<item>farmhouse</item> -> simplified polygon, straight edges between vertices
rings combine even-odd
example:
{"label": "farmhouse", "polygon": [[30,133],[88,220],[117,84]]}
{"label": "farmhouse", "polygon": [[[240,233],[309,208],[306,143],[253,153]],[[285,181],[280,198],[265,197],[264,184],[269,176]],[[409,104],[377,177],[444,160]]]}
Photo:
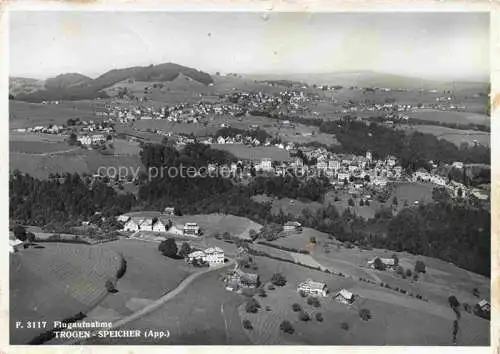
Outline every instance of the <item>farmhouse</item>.
{"label": "farmhouse", "polygon": [[195,223],[185,223],[184,227],[183,228],[183,235],[188,236],[199,236],[200,232],[200,230],[199,226]]}
{"label": "farmhouse", "polygon": [[384,258],[375,257],[369,261],[368,262],[368,266],[371,268],[375,268],[375,260],[378,258],[380,259],[381,263],[385,265],[388,268],[392,268],[396,266],[395,261],[393,258]]}
{"label": "farmhouse", "polygon": [[165,232],[170,228],[171,224],[171,222],[170,221],[164,222],[163,220],[159,219],[157,219],[155,223],[154,223],[152,227],[152,231],[157,232]]}
{"label": "farmhouse", "polygon": [[297,289],[298,292],[302,291],[306,293],[307,294],[315,296],[327,296],[328,290],[326,284],[320,282],[316,282],[310,279],[307,279],[307,280],[299,284],[298,288]]}
{"label": "farmhouse", "polygon": [[226,289],[230,291],[236,291],[242,288],[256,288],[259,284],[259,275],[251,273],[245,273],[239,269],[235,269],[230,271],[226,274],[224,278],[226,285]]}
{"label": "farmhouse", "polygon": [[173,207],[165,207],[164,211],[163,212],[164,215],[171,216],[175,216],[175,208]]}
{"label": "farmhouse", "polygon": [[141,231],[153,231],[153,219],[149,218],[147,218],[141,223],[140,223],[139,227]]}
{"label": "farmhouse", "polygon": [[23,242],[15,238],[14,234],[11,231],[9,234],[9,252],[12,253],[18,252],[23,246]]}
{"label": "farmhouse", "polygon": [[135,232],[139,231],[139,226],[142,222],[142,220],[137,220],[130,219],[129,222],[128,220],[124,226],[124,231],[128,231]]}
{"label": "farmhouse", "polygon": [[209,248],[204,251],[205,255],[206,255],[205,259],[209,264],[210,265],[223,264],[224,262],[224,252],[221,248],[217,247],[212,247],[214,248]]}
{"label": "farmhouse", "polygon": [[296,221],[290,221],[286,223],[283,228],[285,232],[301,232],[302,230],[302,224]]}
{"label": "farmhouse", "polygon": [[349,305],[353,303],[355,299],[356,298],[354,294],[349,291],[345,289],[341,289],[336,295],[334,299],[338,302],[344,304]]}
{"label": "farmhouse", "polygon": [[187,263],[191,263],[196,260],[201,262],[205,262],[206,260],[206,254],[202,251],[196,250],[198,251],[194,251],[187,255],[185,260],[186,260]]}

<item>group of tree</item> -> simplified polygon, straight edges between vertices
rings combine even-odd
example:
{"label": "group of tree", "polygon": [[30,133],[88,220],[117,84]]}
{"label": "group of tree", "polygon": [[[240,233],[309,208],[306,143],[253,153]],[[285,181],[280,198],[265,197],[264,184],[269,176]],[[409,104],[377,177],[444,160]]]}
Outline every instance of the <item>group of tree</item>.
{"label": "group of tree", "polygon": [[251,195],[258,195],[262,194],[274,196],[281,198],[303,199],[311,201],[319,201],[327,191],[329,187],[329,181],[325,178],[310,179],[304,180],[298,177],[288,175],[286,176],[281,176],[265,177],[261,176],[254,178],[248,187]]}
{"label": "group of tree", "polygon": [[66,174],[60,179],[41,180],[15,170],[9,175],[9,210],[11,219],[19,220],[23,224],[41,226],[51,223],[65,223],[72,222],[76,225],[82,220],[88,220],[98,214],[98,219],[116,216],[128,211],[137,202],[133,194],[119,194],[112,188],[101,182],[90,183],[77,174]]}
{"label": "group of tree", "polygon": [[249,130],[240,129],[232,127],[223,127],[216,131],[213,138],[217,138],[221,137],[225,138],[229,137],[234,138],[239,135],[242,137],[248,137],[253,139],[257,139],[261,144],[267,140],[268,140],[273,144],[281,143],[281,138],[273,136],[268,133],[263,129],[258,128]]}

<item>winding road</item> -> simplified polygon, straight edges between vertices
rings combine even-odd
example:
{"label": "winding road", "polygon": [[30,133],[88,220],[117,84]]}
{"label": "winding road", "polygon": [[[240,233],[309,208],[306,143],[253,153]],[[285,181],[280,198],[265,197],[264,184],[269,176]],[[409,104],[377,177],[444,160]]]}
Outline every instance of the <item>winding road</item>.
{"label": "winding road", "polygon": [[[176,288],[150,304],[130,315],[117,321],[109,328],[104,328],[107,330],[116,329],[141,318],[154,311],[166,303],[174,298],[184,290],[196,279],[201,275],[233,265],[236,261],[233,258],[226,263],[207,268],[199,272],[192,274],[182,281]],[[66,341],[65,344],[69,345],[80,344],[89,338],[84,339],[77,339]],[[97,333],[92,333],[92,337],[96,337]],[[222,307],[220,311],[223,311]]]}

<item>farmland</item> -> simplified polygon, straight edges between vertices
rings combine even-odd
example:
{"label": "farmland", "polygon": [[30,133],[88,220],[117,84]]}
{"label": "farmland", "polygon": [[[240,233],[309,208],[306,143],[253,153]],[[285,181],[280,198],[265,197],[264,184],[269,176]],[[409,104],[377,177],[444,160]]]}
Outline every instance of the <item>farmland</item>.
{"label": "farmland", "polygon": [[147,338],[125,339],[118,339],[106,340],[106,343],[102,343],[97,339],[93,339],[90,344],[119,344],[138,345],[142,344],[169,345],[194,345],[251,344],[247,338],[241,326],[237,308],[245,299],[241,296],[224,290],[222,279],[223,271],[210,273],[197,279],[178,296],[168,302],[153,313],[125,325],[123,329],[168,329],[171,337],[153,341]]}
{"label": "farmland", "polygon": [[487,115],[474,113],[465,112],[447,111],[443,111],[427,109],[408,113],[408,118],[414,118],[433,121],[446,123],[467,124],[471,123],[489,126],[490,124],[490,119]]}
{"label": "farmland", "polygon": [[[38,334],[51,328],[52,321],[65,319],[74,316],[79,312],[86,313],[92,309],[107,296],[105,285],[106,280],[115,278],[118,269],[120,265],[120,258],[118,254],[110,250],[96,246],[65,244],[54,244],[50,243],[38,248],[31,248],[10,256],[10,287],[11,343],[16,344],[23,344],[34,338]],[[15,321],[23,320],[48,321],[48,327],[44,329],[31,329],[15,330],[13,325]]]}
{"label": "farmland", "polygon": [[446,127],[429,125],[416,125],[406,129],[409,133],[414,131],[418,131],[427,134],[432,134],[440,138],[451,142],[459,146],[463,143],[468,143],[466,144],[472,145],[476,142],[482,145],[486,146],[490,146],[490,133],[472,130],[464,130],[454,129]]}

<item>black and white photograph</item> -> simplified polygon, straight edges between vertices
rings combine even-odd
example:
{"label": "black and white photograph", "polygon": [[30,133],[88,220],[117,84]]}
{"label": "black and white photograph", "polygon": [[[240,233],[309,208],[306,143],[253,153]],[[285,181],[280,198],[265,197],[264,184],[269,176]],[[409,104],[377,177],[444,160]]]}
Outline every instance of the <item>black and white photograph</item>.
{"label": "black and white photograph", "polygon": [[491,279],[490,12],[373,11],[369,12],[135,11],[41,10],[9,12],[8,31],[8,172],[9,240],[8,303],[9,345],[277,346],[490,346]]}

